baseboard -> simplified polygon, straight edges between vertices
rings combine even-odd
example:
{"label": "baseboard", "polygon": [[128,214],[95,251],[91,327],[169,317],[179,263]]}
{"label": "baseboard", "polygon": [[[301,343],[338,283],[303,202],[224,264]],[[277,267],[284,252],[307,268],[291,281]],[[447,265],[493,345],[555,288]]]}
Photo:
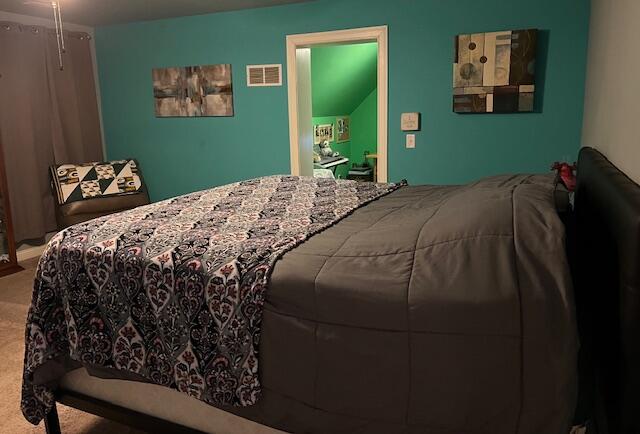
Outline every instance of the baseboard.
{"label": "baseboard", "polygon": [[17,253],[17,259],[19,263],[23,261],[41,256],[44,251],[46,244],[45,245],[30,247],[18,250]]}

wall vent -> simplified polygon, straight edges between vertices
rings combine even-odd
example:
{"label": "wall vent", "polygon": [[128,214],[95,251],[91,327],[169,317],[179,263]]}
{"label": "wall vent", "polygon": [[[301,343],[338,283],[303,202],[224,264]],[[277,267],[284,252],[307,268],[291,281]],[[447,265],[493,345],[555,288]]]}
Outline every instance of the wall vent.
{"label": "wall vent", "polygon": [[278,86],[282,86],[282,64],[270,64],[268,65],[247,65],[247,86],[251,87]]}

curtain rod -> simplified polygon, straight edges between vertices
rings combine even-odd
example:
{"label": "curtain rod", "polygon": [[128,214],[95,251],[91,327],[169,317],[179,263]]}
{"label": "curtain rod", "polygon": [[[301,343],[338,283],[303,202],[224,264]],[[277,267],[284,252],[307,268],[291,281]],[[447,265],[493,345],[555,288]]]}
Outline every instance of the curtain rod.
{"label": "curtain rod", "polygon": [[[0,20],[0,29],[5,30],[10,30],[15,27],[16,28],[24,28],[29,29],[36,34],[41,29],[45,30],[55,36],[55,29],[44,25],[30,24],[25,24],[15,21],[6,21]],[[92,35],[85,31],[81,31],[67,30],[65,28],[64,32],[66,37],[72,37],[78,39],[85,40],[92,40]]]}
{"label": "curtain rod", "polygon": [[59,1],[51,1],[54,18],[56,37],[58,51],[59,69],[62,71],[64,68],[63,55],[66,51],[65,46],[63,28],[63,22],[61,12],[61,6]]}

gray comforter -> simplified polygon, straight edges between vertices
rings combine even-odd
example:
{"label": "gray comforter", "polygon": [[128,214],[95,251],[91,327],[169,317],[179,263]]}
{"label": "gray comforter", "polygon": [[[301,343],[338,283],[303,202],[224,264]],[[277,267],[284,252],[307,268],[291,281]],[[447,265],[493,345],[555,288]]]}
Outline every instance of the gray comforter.
{"label": "gray comforter", "polygon": [[288,253],[276,264],[266,300],[260,349],[263,397],[255,406],[229,411],[287,431],[320,433],[537,434],[567,434],[574,410],[577,342],[571,286],[564,245],[564,229],[555,209],[553,179],[546,176],[504,176],[485,179],[470,185],[450,187],[423,186],[405,187],[372,203]]}
{"label": "gray comforter", "polygon": [[[574,406],[577,344],[570,279],[564,249],[564,230],[554,207],[554,184],[545,176],[505,176],[485,179],[467,186],[441,187],[431,186],[405,187],[371,203],[285,254],[274,266],[264,304],[258,355],[262,393],[256,404],[246,407],[221,406],[226,410],[286,431],[315,433],[564,434],[568,429]],[[93,370],[101,376],[146,380],[133,375]]]}

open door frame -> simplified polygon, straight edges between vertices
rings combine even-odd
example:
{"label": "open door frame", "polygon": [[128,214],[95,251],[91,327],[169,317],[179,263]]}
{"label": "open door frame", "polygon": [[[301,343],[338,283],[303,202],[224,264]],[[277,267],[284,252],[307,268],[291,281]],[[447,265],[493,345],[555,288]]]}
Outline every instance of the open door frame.
{"label": "open door frame", "polygon": [[388,141],[388,26],[371,27],[304,34],[288,35],[286,39],[288,95],[290,146],[291,170],[292,175],[300,175],[299,152],[299,146],[301,130],[299,126],[298,87],[298,80],[296,62],[296,50],[302,48],[309,48],[313,46],[335,44],[345,44],[361,42],[377,42],[378,46],[377,82],[377,105],[378,109],[377,130],[377,164],[378,182],[387,182],[388,174],[387,147]]}

